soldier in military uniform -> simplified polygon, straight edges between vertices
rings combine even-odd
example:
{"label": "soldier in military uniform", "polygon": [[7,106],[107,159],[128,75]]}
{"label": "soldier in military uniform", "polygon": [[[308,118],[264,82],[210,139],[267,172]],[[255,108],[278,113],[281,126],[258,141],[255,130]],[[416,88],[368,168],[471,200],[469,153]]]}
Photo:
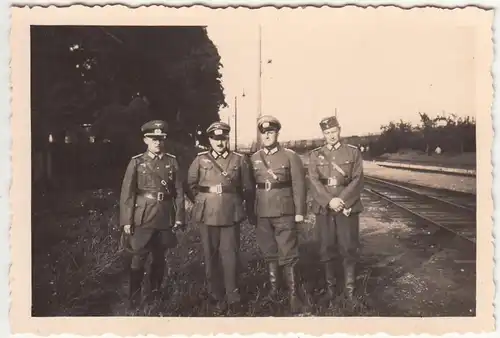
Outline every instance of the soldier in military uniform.
{"label": "soldier in military uniform", "polygon": [[219,310],[223,310],[227,304],[231,307],[239,305],[241,300],[237,279],[237,270],[239,258],[240,234],[240,223],[247,217],[251,223],[255,225],[254,204],[255,188],[252,178],[250,164],[246,156],[236,152],[228,150],[228,142],[230,126],[222,122],[215,122],[207,128],[211,149],[207,151],[200,152],[190,166],[188,173],[188,184],[195,198],[192,214],[194,221],[199,224],[200,233],[203,245],[206,275],[209,295],[213,301],[218,303]]}
{"label": "soldier in military uniform", "polygon": [[131,254],[129,295],[131,307],[136,306],[141,294],[141,285],[145,270],[145,262],[149,254],[152,254],[150,281],[152,293],[157,294],[162,284],[165,267],[165,253],[167,249],[177,246],[175,231],[184,227],[185,221],[184,192],[182,181],[179,177],[179,166],[175,156],[163,151],[167,124],[163,121],[154,120],[144,124],[141,129],[144,136],[144,142],[147,146],[147,150],[143,153],[133,157],[128,164],[123,180],[120,201],[120,223],[123,229],[122,238],[122,247]]}
{"label": "soldier in military uniform", "polygon": [[321,262],[325,264],[325,275],[327,290],[321,301],[329,303],[334,298],[336,281],[334,261],[339,253],[343,260],[345,283],[344,287],[345,295],[351,300],[353,295],[355,280],[355,264],[358,258],[359,242],[359,215],[363,210],[360,196],[363,188],[363,166],[361,154],[358,147],[340,142],[340,126],[336,117],[328,117],[321,120],[319,124],[327,144],[311,151],[308,170],[311,187],[310,191],[313,198],[312,210],[316,215],[316,225],[319,235],[320,246],[319,250]]}
{"label": "soldier in military uniform", "polygon": [[282,125],[275,117],[266,115],[259,118],[257,127],[261,135],[263,147],[251,156],[253,171],[257,187],[256,196],[256,210],[257,220],[256,235],[258,244],[268,265],[270,290],[268,296],[269,300],[275,300],[278,292],[279,267],[283,268],[284,275],[289,291],[292,313],[304,309],[304,303],[299,293],[295,267],[299,257],[297,227],[296,222],[303,222],[306,211],[306,186],[304,166],[299,156],[292,150],[282,147],[278,141],[278,135]]}

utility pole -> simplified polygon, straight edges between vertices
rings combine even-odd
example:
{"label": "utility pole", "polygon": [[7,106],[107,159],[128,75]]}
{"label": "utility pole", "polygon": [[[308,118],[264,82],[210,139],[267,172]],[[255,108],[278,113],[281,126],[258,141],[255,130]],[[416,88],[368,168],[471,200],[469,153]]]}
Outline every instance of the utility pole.
{"label": "utility pole", "polygon": [[[258,60],[259,64],[258,85],[258,114],[257,121],[262,115],[262,35],[261,26],[259,23],[258,39],[259,37],[259,46],[258,51],[259,55]],[[256,140],[257,144],[256,145],[258,150],[260,148],[261,140],[259,132],[257,128],[257,136]]]}
{"label": "utility pole", "polygon": [[237,96],[235,96],[234,101],[235,106],[234,115],[234,133],[235,141],[234,150],[237,151],[238,144],[237,133],[238,128],[237,127]]}

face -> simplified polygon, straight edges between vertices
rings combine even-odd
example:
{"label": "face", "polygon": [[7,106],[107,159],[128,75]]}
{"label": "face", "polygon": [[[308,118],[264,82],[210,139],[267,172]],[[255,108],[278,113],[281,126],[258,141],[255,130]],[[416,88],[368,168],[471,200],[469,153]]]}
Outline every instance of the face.
{"label": "face", "polygon": [[279,134],[276,130],[271,130],[267,131],[263,132],[265,133],[261,133],[261,137],[263,145],[266,147],[270,147],[274,146],[277,142]]}
{"label": "face", "polygon": [[148,146],[148,150],[151,152],[156,154],[161,152],[164,142],[164,138],[160,138],[156,137],[152,138],[153,137],[145,137],[144,139],[144,143]]}
{"label": "face", "polygon": [[323,134],[328,145],[329,144],[333,145],[336,144],[340,139],[340,128],[338,127],[332,127],[334,128],[330,128],[323,131]]}
{"label": "face", "polygon": [[228,147],[228,142],[229,142],[227,138],[223,138],[219,139],[209,138],[210,146],[211,144],[212,149],[220,153],[224,152]]}

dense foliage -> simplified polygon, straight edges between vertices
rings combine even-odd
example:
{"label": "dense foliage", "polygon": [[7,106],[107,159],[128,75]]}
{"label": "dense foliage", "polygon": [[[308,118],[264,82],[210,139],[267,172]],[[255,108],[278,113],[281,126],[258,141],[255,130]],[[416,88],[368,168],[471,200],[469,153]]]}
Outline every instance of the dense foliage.
{"label": "dense foliage", "polygon": [[398,122],[391,122],[385,125],[381,126],[381,133],[377,141],[371,143],[371,154],[378,155],[385,153],[394,153],[403,149],[410,149],[423,151],[429,154],[433,152],[439,147],[443,153],[450,153],[457,154],[467,152],[475,152],[476,148],[476,128],[475,119],[470,117],[459,117],[454,114],[432,118],[426,113],[419,112],[420,119],[420,123],[415,126],[408,122],[401,120]]}
{"label": "dense foliage", "polygon": [[143,122],[151,118],[160,118],[169,121],[171,138],[184,143],[191,143],[198,129],[204,129],[212,122],[219,119],[218,114],[219,108],[226,105],[220,78],[220,57],[215,46],[209,38],[204,27],[116,27],[78,26],[31,26],[31,72],[32,126],[34,145],[40,144],[35,140],[46,142],[49,132],[58,140],[72,132],[79,131],[82,124],[91,124],[100,139],[107,139],[129,147],[131,140],[140,141],[138,129]]}

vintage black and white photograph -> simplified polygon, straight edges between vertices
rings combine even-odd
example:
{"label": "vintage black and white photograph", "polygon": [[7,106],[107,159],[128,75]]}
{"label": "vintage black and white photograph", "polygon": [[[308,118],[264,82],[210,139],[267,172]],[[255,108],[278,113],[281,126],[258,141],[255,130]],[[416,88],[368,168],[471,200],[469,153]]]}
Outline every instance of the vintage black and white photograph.
{"label": "vintage black and white photograph", "polygon": [[[105,21],[104,9],[94,8],[101,19],[29,23],[28,83],[23,105],[27,109],[24,123],[31,177],[18,178],[31,184],[23,213],[29,213],[29,239],[13,244],[30,250],[30,288],[31,317],[385,317],[422,318],[455,317],[466,320],[478,317],[482,281],[492,273],[492,257],[479,255],[491,244],[491,176],[490,160],[491,136],[491,12],[472,7],[448,12],[430,9],[321,9],[260,12],[241,9],[209,19],[170,24],[152,13],[150,23],[142,10],[141,23]],[[478,208],[480,191],[486,209]],[[480,258],[486,271],[478,270]]]}

